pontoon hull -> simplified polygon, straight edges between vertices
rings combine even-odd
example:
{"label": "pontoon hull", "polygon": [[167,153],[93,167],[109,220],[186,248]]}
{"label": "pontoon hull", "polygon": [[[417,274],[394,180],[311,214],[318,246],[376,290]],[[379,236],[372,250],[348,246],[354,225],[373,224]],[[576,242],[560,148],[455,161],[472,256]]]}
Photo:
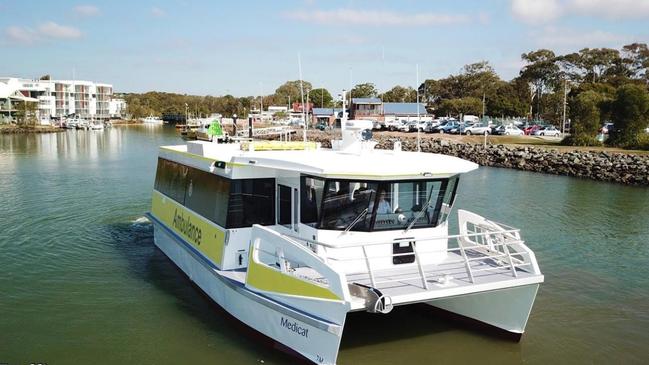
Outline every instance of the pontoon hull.
{"label": "pontoon hull", "polygon": [[460,316],[469,318],[511,333],[513,338],[519,339],[524,331],[535,299],[539,284],[533,284],[471,294],[435,300],[425,303],[432,306]]}
{"label": "pontoon hull", "polygon": [[332,323],[296,310],[257,293],[252,292],[236,281],[223,276],[185,242],[154,219],[154,240],[156,245],[197,285],[215,302],[236,319],[254,330],[287,347],[307,359],[319,364],[335,364],[342,334],[346,313],[341,315],[340,323]]}

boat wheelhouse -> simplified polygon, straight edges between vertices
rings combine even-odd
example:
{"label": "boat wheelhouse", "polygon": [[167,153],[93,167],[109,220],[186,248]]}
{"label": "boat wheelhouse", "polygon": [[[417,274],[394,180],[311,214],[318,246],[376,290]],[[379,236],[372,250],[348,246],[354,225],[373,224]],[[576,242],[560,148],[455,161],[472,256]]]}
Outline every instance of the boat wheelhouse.
{"label": "boat wheelhouse", "polygon": [[539,285],[544,281],[533,252],[523,243],[518,230],[464,210],[457,210],[459,234],[449,235],[448,222],[461,174],[477,169],[477,164],[451,156],[401,151],[398,141],[393,150],[377,150],[369,139],[371,127],[362,122],[347,121],[341,140],[332,141],[332,149],[326,149],[313,142],[252,142],[221,144],[193,140],[185,145],[160,147],[150,218],[154,224],[155,244],[211,298],[238,320],[316,363],[333,364],[336,360],[348,312],[367,311],[386,316],[394,306],[422,303],[482,322],[519,337],[524,331]]}

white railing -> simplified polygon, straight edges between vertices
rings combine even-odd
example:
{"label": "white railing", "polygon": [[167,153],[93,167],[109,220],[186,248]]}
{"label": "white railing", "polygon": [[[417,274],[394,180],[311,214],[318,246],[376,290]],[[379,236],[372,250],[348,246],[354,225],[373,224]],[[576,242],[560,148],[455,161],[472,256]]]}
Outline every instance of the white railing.
{"label": "white railing", "polygon": [[[444,240],[448,242],[447,249],[435,253],[446,253],[446,258],[432,265],[436,266],[435,274],[443,270],[446,264],[448,268],[462,264],[470,282],[475,284],[477,273],[489,271],[498,271],[502,273],[504,269],[509,271],[514,278],[518,277],[519,271],[523,270],[534,275],[541,275],[534,254],[524,243],[520,238],[520,230],[502,224],[487,220],[479,215],[463,210],[458,210],[458,219],[460,226],[460,234],[443,236],[420,238],[416,240],[409,238],[387,241],[348,243],[341,245],[320,242],[291,236],[292,239],[301,241],[313,251],[319,253],[325,263],[364,262],[371,286],[376,288],[380,284],[385,284],[395,282],[420,281],[422,288],[429,290],[428,277],[422,258],[421,248],[428,242]],[[417,269],[416,275],[407,277],[396,274],[392,276],[388,275],[392,269],[384,269],[376,270],[373,266],[373,262],[392,258],[409,256],[414,258],[412,263]],[[373,255],[368,254],[368,249],[374,246],[385,245],[391,245],[402,242],[409,243],[412,248],[412,252]],[[331,250],[361,248],[362,256],[340,258],[332,255],[328,255],[327,251]],[[459,255],[458,259],[449,258],[449,253]],[[377,274],[387,278],[383,280],[377,280]],[[485,264],[478,267],[472,264],[481,262]]]}
{"label": "white railing", "polygon": [[[279,265],[276,269],[283,275],[289,276],[327,288],[338,297],[342,299],[349,299],[349,292],[344,276],[325,263],[322,258],[316,255],[303,244],[287,236],[281,234],[271,229],[258,225],[254,225],[251,234],[251,242],[250,249],[252,252],[252,259],[259,264],[270,259]],[[308,268],[318,275],[300,275],[300,272],[295,269]],[[266,259],[262,261],[262,256]]]}

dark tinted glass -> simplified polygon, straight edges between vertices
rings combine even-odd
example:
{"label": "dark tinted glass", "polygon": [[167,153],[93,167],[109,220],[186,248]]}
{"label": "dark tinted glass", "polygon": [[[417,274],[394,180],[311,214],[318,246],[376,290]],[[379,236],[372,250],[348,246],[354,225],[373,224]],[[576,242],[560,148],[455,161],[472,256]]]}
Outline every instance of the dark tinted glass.
{"label": "dark tinted glass", "polygon": [[302,223],[315,226],[318,221],[320,207],[324,190],[324,180],[303,176],[301,180],[300,217]]}
{"label": "dark tinted glass", "polygon": [[271,178],[266,179],[255,179],[231,180],[230,195],[228,209],[227,228],[251,227],[253,224],[270,225],[275,225],[275,181]]}
{"label": "dark tinted glass", "polygon": [[159,158],[156,176],[155,189],[183,205],[184,204],[186,183],[189,170],[189,167],[164,159]]}
{"label": "dark tinted glass", "polygon": [[209,173],[198,169],[190,168],[189,175],[187,181],[187,187],[185,197],[185,206],[206,218],[223,227],[227,226],[226,225],[228,200],[230,188],[230,180]]}
{"label": "dark tinted glass", "polygon": [[324,190],[324,196],[320,229],[344,230],[348,228],[353,231],[367,231],[370,225],[378,183],[374,182],[341,180],[327,180]]}
{"label": "dark tinted glass", "polygon": [[279,195],[278,218],[278,224],[286,226],[291,228],[291,188],[283,185],[279,185]]}

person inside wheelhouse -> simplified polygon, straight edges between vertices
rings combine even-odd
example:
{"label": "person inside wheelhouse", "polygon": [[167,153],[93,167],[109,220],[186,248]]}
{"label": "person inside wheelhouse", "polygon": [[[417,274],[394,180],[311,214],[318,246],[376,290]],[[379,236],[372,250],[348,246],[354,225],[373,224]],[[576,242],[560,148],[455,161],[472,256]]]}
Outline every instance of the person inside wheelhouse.
{"label": "person inside wheelhouse", "polygon": [[457,176],[446,179],[435,179],[380,181],[333,179],[321,179],[303,175],[302,180],[301,218],[302,222],[318,229],[349,231],[364,231],[401,230],[415,228],[429,228],[437,226],[445,221],[452,205],[458,180]]}

